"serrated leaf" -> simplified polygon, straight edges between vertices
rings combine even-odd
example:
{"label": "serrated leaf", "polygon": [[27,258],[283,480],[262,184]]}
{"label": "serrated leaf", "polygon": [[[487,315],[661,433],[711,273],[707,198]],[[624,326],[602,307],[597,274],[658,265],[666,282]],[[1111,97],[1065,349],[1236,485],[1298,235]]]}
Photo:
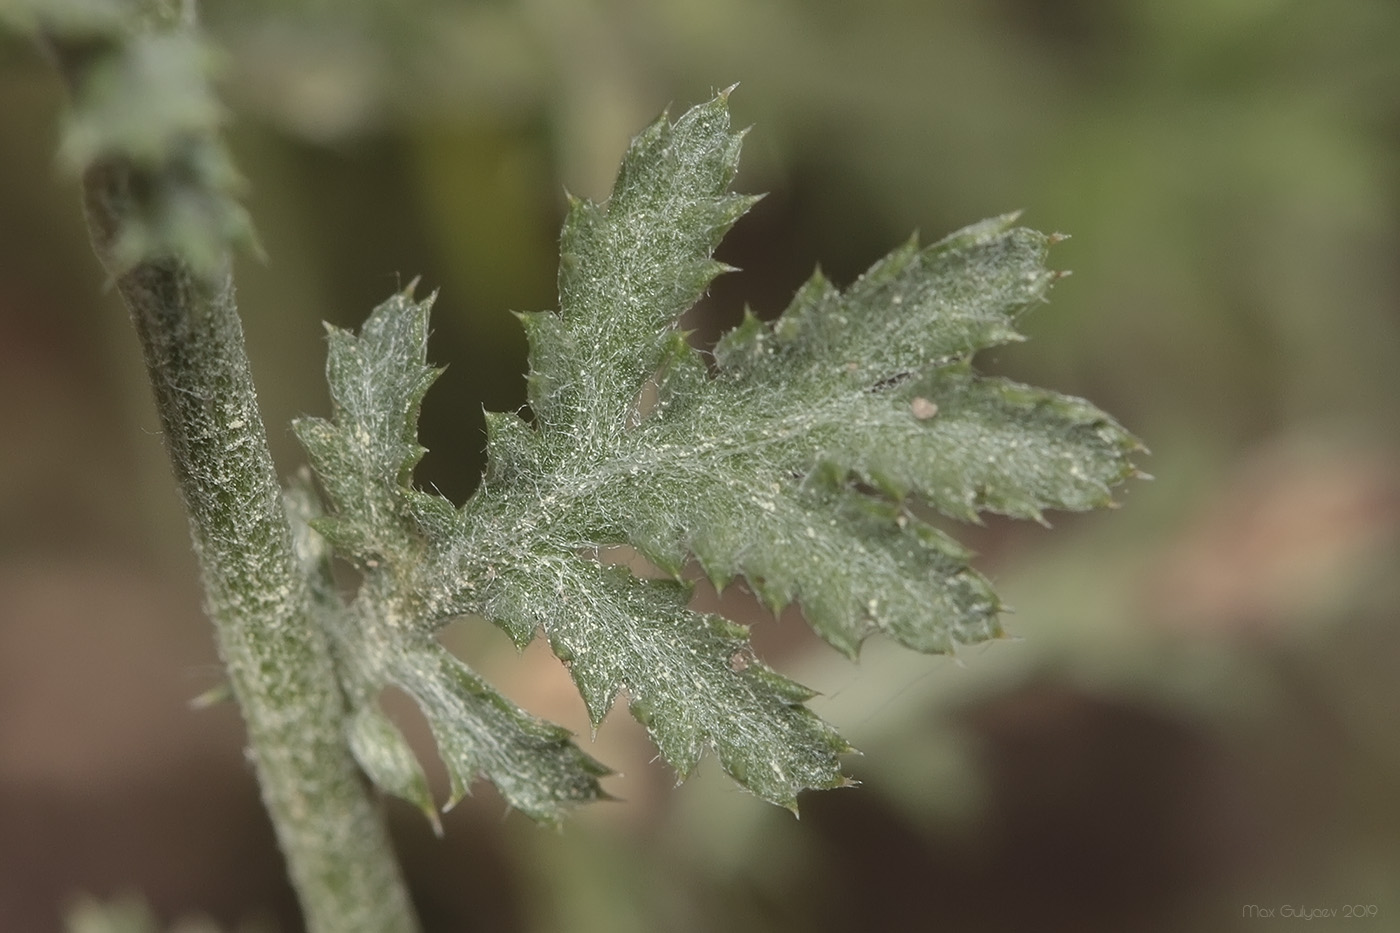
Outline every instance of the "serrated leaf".
{"label": "serrated leaf", "polygon": [[382,636],[417,645],[454,615],[477,614],[495,622],[523,647],[541,631],[569,670],[596,725],[623,693],[667,761],[684,777],[709,748],[729,774],[760,797],[791,808],[802,789],[842,786],[839,758],[850,746],[802,705],[811,694],[752,657],[744,628],[687,608],[689,589],[678,581],[644,580],[595,559],[599,547],[628,544],[676,576],[692,558],[721,587],[740,576],[774,610],[796,601],[823,638],[852,656],[877,631],[924,652],[999,636],[999,600],[958,543],[919,517],[918,501],[965,521],[989,510],[1038,520],[1047,509],[1083,509],[1109,503],[1109,488],[1132,475],[1132,436],[1087,402],[977,374],[970,361],[978,349],[1020,339],[1014,322],[1057,278],[1043,263],[1052,238],[1017,226],[1011,216],[984,221],[924,248],[909,241],[843,291],[816,275],[772,325],[750,316],[715,348],[713,370],[674,325],[723,267],[710,255],[724,232],[753,201],[728,193],[740,149],[723,94],[672,122],[663,117],[632,142],[608,203],[573,202],[561,242],[560,312],[522,315],[530,346],[529,398],[533,417],[487,415],[489,464],[482,485],[462,509],[410,487],[418,404],[433,372],[425,363],[426,307],[402,296],[377,310],[359,336],[333,334],[330,366],[335,417],[298,426],[332,502],[334,517],[317,524],[368,575],[357,603],[396,620]]}
{"label": "serrated leaf", "polygon": [[[422,359],[427,305],[402,294],[381,307],[384,330],[370,329],[369,343],[378,353],[366,357],[356,336],[332,340],[339,415],[357,411],[384,431],[351,432],[343,457],[312,457],[326,471],[361,469],[360,477],[378,477],[381,483],[365,485],[366,498],[345,499],[347,484],[335,484],[331,499],[343,514],[373,514],[384,527],[400,533],[362,534],[360,524],[327,518],[308,481],[295,483],[286,496],[298,555],[309,576],[322,627],[330,634],[343,687],[351,709],[346,742],[373,784],[420,807],[440,832],[435,806],[420,766],[402,735],[378,706],[382,690],[393,686],[413,697],[426,717],[452,785],[447,808],[461,799],[480,776],[492,781],[511,805],[540,821],[553,822],[572,804],[606,798],[597,780],[610,771],[577,748],[567,730],[529,715],[502,696],[434,640],[413,593],[413,578],[402,574],[415,545],[404,531],[404,520],[375,510],[374,495],[388,483],[408,482],[400,467],[419,455],[377,416],[393,410],[394,401],[414,406],[435,373],[405,365],[396,370],[402,379],[387,378],[375,367],[398,353],[398,360]],[[346,605],[336,591],[330,569],[331,541],[347,556],[357,557],[366,575],[352,604]],[[322,452],[336,437],[334,424],[305,418],[295,426],[304,443]],[[331,537],[323,537],[315,528],[328,527]]]}
{"label": "serrated leaf", "polygon": [[749,655],[746,630],[717,616],[698,614],[687,609],[688,588],[670,581],[640,581],[626,571],[586,559],[539,561],[507,573],[482,607],[491,616],[546,631],[554,651],[570,670],[595,724],[603,719],[621,690],[628,691],[630,712],[643,724],[665,758],[684,777],[693,769],[706,749],[713,748],[725,770],[765,799],[793,808],[798,790],[842,786],[845,782],[835,759],[851,747],[802,705],[811,692],[774,672]]}
{"label": "serrated leaf", "polygon": [[[726,94],[689,111],[672,124],[664,115],[631,142],[611,198],[605,206],[574,199],[562,232],[559,283],[561,315],[532,316],[530,408],[543,424],[601,440],[626,425],[639,386],[659,365],[669,330],[676,317],[692,306],[715,277],[728,269],[711,256],[726,231],[757,199],[727,193],[737,168],[740,134],[731,133]],[[573,365],[579,359],[591,360],[587,368]]]}
{"label": "serrated leaf", "polygon": [[329,348],[327,371],[333,409],[331,419],[299,418],[293,427],[335,508],[334,516],[318,519],[318,530],[332,540],[341,554],[366,566],[374,566],[384,555],[412,548],[411,532],[405,529],[401,515],[412,470],[425,451],[416,440],[416,418],[423,396],[441,371],[424,365],[428,335],[428,317],[433,298],[418,302],[406,291],[390,298],[374,310],[357,335],[327,325]]}

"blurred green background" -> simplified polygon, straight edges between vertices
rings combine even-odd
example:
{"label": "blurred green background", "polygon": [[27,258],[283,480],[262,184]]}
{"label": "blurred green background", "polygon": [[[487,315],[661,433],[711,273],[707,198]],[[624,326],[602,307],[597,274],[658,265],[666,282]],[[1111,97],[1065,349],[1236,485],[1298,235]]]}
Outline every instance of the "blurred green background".
{"label": "blurred green background", "polygon": [[[767,620],[737,590],[722,597],[773,664],[824,692],[813,705],[866,753],[849,762],[863,789],[804,797],[801,821],[744,795],[708,768],[680,789],[623,711],[603,724],[596,753],[624,773],[608,786],[626,802],[586,810],[558,833],[536,829],[484,788],[450,815],[442,842],[404,805],[388,809],[430,931],[960,930],[1169,931],[1260,929],[1258,909],[1339,911],[1307,929],[1400,930],[1400,5],[1390,0],[988,0],[984,2],[653,0],[210,2],[203,17],[221,50],[230,134],[269,261],[240,261],[239,285],[252,362],[280,469],[299,464],[289,418],[325,411],[322,319],[349,327],[414,275],[438,289],[431,357],[451,367],[427,399],[420,480],[461,501],[481,471],[482,411],[523,404],[524,337],[509,310],[550,308],[564,191],[602,199],[627,139],[670,102],[676,112],[737,80],[735,120],[751,125],[738,189],[772,192],[733,232],[719,255],[746,271],[721,279],[687,322],[707,342],[737,320],[745,303],[775,314],[816,264],[844,283],[917,228],[928,240],[981,217],[1023,207],[1027,224],[1072,233],[1051,261],[1074,272],[1024,323],[1031,341],[983,356],[983,367],[1093,399],[1148,442],[1155,482],[1131,486],[1119,513],[1055,517],[1055,531],[994,520],[964,536],[1017,612],[1006,621],[1016,639],[928,659],[872,642],[856,667],[804,634],[795,611]],[[75,182],[54,167],[63,94],[40,54],[13,39],[0,40],[0,931],[54,931],[71,897],[141,891],[163,919],[202,911],[226,924],[293,931],[296,912],[257,801],[232,708],[190,713],[184,703],[219,680],[185,529],[130,327],[88,249]],[[538,644],[518,658],[503,637],[465,622],[448,637],[521,704],[588,734],[580,701]],[[389,698],[409,730],[424,735],[411,707]]]}

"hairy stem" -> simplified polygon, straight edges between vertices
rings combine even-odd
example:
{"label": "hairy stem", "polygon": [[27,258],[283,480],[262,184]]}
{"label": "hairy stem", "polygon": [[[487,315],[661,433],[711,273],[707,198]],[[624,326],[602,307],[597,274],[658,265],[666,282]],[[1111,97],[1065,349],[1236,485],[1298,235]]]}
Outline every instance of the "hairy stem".
{"label": "hairy stem", "polygon": [[[116,280],[140,336],[169,451],[188,514],[205,587],[207,611],[216,628],[220,652],[245,719],[251,757],[310,930],[337,933],[348,931],[409,931],[417,928],[384,824],[346,746],[345,710],[326,637],[312,621],[308,586],[293,554],[290,529],[256,403],[229,275],[213,282],[192,274],[176,259],[142,262]],[[121,224],[126,173],[121,165],[93,167],[85,179],[88,212],[99,254]]]}
{"label": "hairy stem", "polygon": [[[336,679],[329,642],[312,615],[309,586],[293,552],[291,531],[257,406],[225,254],[220,272],[197,271],[179,256],[153,255],[132,264],[118,255],[121,238],[162,186],[181,182],[119,157],[97,160],[83,175],[86,211],[96,251],[114,278],[140,336],[169,451],[188,514],[205,587],[207,611],[216,628],[219,648],[248,729],[249,752],[309,928],[314,933],[408,933],[418,927],[381,814],[347,747],[345,702]],[[89,49],[60,49],[59,59],[70,81],[80,72]]]}

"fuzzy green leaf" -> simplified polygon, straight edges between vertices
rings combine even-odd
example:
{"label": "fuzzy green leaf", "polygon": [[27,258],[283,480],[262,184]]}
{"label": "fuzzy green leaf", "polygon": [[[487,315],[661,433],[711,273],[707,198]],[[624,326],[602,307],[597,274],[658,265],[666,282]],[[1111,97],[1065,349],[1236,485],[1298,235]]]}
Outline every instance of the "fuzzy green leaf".
{"label": "fuzzy green leaf", "polygon": [[[362,523],[325,516],[309,482],[293,486],[287,500],[300,560],[311,576],[322,625],[332,637],[343,687],[351,707],[349,746],[365,773],[377,786],[418,806],[441,829],[423,773],[402,735],[378,706],[383,689],[394,686],[412,696],[427,719],[452,783],[448,808],[465,796],[478,776],[492,781],[511,805],[540,821],[555,821],[569,805],[607,797],[597,781],[609,770],[578,749],[567,730],[531,716],[507,700],[432,638],[433,623],[416,597],[412,553],[420,547],[405,530],[411,518],[386,512],[380,493],[391,486],[405,492],[408,473],[421,452],[395,435],[377,415],[393,412],[395,403],[410,406],[415,419],[419,399],[435,373],[425,367],[401,366],[396,380],[374,364],[423,358],[428,304],[400,294],[380,307],[366,324],[364,337],[332,334],[331,366],[338,421],[365,415],[348,436],[338,435],[335,423],[303,418],[294,425],[339,515],[374,516],[381,533],[369,534]],[[340,552],[357,560],[365,577],[354,600],[346,606],[333,584],[330,563],[332,541]]]}
{"label": "fuzzy green leaf", "polygon": [[411,487],[418,405],[435,372],[425,364],[426,306],[401,295],[378,309],[357,337],[333,331],[330,368],[335,417],[297,426],[331,501],[332,517],[316,524],[367,575],[356,603],[366,624],[383,630],[381,652],[423,643],[451,617],[472,613],[494,621],[522,647],[541,631],[570,671],[596,725],[622,692],[668,762],[684,777],[708,748],[735,779],[764,799],[793,808],[800,790],[843,785],[838,757],[850,746],[803,705],[811,693],[752,658],[743,627],[687,609],[688,586],[677,580],[645,580],[595,559],[598,547],[627,544],[676,576],[692,558],[720,587],[741,576],[775,610],[796,600],[817,632],[848,655],[877,631],[920,651],[938,652],[999,635],[998,598],[961,546],[920,517],[917,502],[966,521],[988,511],[1038,519],[1048,509],[1083,509],[1109,504],[1109,489],[1135,473],[1128,457],[1139,445],[1111,419],[1086,402],[975,373],[970,361],[978,349],[1020,339],[1014,321],[1057,277],[1043,265],[1052,237],[1014,226],[1014,217],[990,219],[924,248],[908,242],[843,291],[815,275],[773,325],[750,316],[715,347],[713,365],[676,330],[676,321],[724,267],[711,257],[720,237],[754,200],[730,194],[741,135],[730,130],[726,94],[671,121],[663,117],[633,141],[607,204],[574,201],[561,240],[560,311],[521,316],[530,341],[529,401],[533,417],[487,415],[489,466],[481,487],[461,509]]}

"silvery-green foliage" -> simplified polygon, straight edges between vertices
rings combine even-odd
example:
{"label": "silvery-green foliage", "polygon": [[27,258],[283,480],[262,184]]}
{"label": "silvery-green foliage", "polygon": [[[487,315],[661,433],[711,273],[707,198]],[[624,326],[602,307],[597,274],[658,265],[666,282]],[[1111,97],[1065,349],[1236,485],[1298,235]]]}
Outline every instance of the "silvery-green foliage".
{"label": "silvery-green foliage", "polygon": [[[381,688],[393,684],[418,699],[452,775],[454,801],[480,775],[494,782],[511,803],[537,818],[551,819],[567,804],[598,797],[604,768],[577,748],[565,731],[520,711],[437,644],[433,634],[455,617],[474,614],[497,624],[522,648],[541,631],[573,677],[595,725],[622,692],[668,762],[684,777],[708,748],[736,781],[766,800],[794,809],[799,791],[845,785],[838,758],[851,746],[803,705],[811,693],[751,656],[744,627],[691,609],[680,571],[691,558],[718,587],[740,577],[774,609],[796,601],[817,633],[850,656],[874,632],[924,652],[998,637],[998,598],[959,545],[909,507],[917,502],[964,521],[986,511],[1039,519],[1044,509],[1085,509],[1110,504],[1110,488],[1133,474],[1134,438],[1088,402],[978,374],[970,362],[979,349],[1020,339],[1013,323],[1057,278],[1043,263],[1052,238],[997,217],[925,247],[906,243],[844,291],[815,275],[772,325],[750,316],[708,355],[690,346],[675,322],[726,267],[711,257],[719,240],[755,199],[729,193],[740,149],[723,93],[672,122],[664,116],[633,140],[607,203],[573,202],[561,239],[560,311],[522,315],[530,342],[529,413],[488,416],[489,465],[480,488],[462,507],[412,486],[419,405],[438,372],[425,363],[429,304],[400,293],[377,308],[357,334],[331,329],[328,369],[334,414],[296,424],[328,502],[322,515],[307,487],[294,494],[304,561],[325,567],[331,548],[359,568],[364,582],[347,606],[327,582],[321,600],[354,710],[351,747],[374,782],[433,811],[421,771],[403,739],[376,705]],[[595,559],[597,547],[632,546],[676,579],[644,579]]]}

